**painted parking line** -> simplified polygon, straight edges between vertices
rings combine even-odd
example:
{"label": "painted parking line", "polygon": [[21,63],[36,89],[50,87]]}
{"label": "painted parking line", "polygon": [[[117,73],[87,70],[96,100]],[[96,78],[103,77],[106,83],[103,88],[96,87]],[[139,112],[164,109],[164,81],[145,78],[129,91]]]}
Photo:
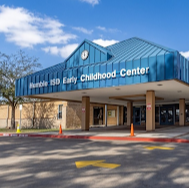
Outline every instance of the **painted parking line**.
{"label": "painted parking line", "polygon": [[93,161],[79,161],[75,162],[77,168],[81,168],[89,166],[91,166],[105,168],[113,169],[118,167],[122,165],[120,164],[115,164],[109,163],[105,163],[105,160],[97,160]]}
{"label": "painted parking line", "polygon": [[176,148],[171,147],[157,146],[149,146],[147,147],[143,147],[149,150],[159,149],[162,150],[174,150]]}

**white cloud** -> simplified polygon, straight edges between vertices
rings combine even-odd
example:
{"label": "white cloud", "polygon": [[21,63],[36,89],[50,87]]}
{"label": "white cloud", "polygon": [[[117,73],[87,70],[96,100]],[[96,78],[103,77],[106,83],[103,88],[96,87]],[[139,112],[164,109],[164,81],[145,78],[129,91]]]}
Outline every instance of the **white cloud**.
{"label": "white cloud", "polygon": [[47,43],[54,44],[67,44],[70,40],[75,39],[78,37],[74,34],[66,33],[63,31],[64,24],[63,24],[57,20],[47,17],[43,18],[35,15],[31,12],[30,12],[26,9],[20,7],[16,8],[6,6],[2,5],[4,6],[0,6],[0,33],[4,33],[7,41],[12,42],[19,46],[24,47],[31,47],[31,49],[34,45]]}
{"label": "white cloud", "polygon": [[121,31],[115,28],[108,28],[101,26],[97,26],[96,28],[102,31],[107,32],[113,33],[120,32],[121,32]]}
{"label": "white cloud", "polygon": [[106,28],[101,26],[97,26],[96,28],[103,31],[106,31]]}
{"label": "white cloud", "polygon": [[79,44],[68,44],[70,45],[66,45],[60,48],[56,46],[49,46],[41,49],[47,53],[49,53],[55,55],[59,55],[64,58],[68,58],[69,55],[77,48]]}
{"label": "white cloud", "polygon": [[80,1],[88,3],[92,5],[93,6],[99,4],[100,0],[80,0]]}
{"label": "white cloud", "polygon": [[185,58],[189,59],[189,51],[185,51],[187,52],[180,52],[182,56],[183,55]]}
{"label": "white cloud", "polygon": [[95,39],[97,40],[93,40],[93,42],[104,47],[115,44],[116,43],[120,41],[115,40],[107,40],[99,39]]}
{"label": "white cloud", "polygon": [[73,27],[73,29],[81,32],[85,34],[89,34],[89,35],[93,33],[93,30],[88,30],[82,27]]}

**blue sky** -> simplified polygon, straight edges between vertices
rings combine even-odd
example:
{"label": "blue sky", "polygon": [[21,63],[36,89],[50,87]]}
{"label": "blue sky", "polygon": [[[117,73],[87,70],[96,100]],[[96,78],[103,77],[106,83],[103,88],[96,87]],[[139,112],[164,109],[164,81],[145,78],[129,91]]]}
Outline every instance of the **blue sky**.
{"label": "blue sky", "polygon": [[26,0],[0,0],[0,52],[9,54],[14,53],[21,49],[31,56],[38,57],[43,68],[45,68],[64,61],[71,53],[85,38],[104,46],[133,37],[139,37],[180,51],[185,57],[189,58],[189,13],[188,9],[189,5],[189,0]]}

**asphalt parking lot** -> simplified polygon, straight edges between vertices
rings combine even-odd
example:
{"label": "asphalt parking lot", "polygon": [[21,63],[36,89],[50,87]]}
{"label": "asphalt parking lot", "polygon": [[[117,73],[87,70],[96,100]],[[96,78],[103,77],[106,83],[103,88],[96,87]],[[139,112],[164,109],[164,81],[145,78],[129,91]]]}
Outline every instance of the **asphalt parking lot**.
{"label": "asphalt parking lot", "polygon": [[[16,188],[25,187],[23,188],[32,187],[87,187],[170,187],[182,187],[189,188],[189,145],[182,143],[149,143],[139,142],[117,141],[105,141],[79,140],[63,139],[11,137],[0,137],[0,188],[12,187]],[[92,164],[87,161],[101,161],[100,163]],[[81,167],[77,167],[75,162],[80,162]],[[108,165],[119,165],[114,168]]]}

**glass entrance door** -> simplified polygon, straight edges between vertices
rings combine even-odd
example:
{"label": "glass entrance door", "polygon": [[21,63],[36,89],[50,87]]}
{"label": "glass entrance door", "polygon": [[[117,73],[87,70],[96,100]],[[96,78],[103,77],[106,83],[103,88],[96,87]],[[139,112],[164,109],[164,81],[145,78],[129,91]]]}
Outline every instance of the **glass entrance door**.
{"label": "glass entrance door", "polygon": [[94,107],[94,111],[93,109],[94,115],[93,124],[96,125],[102,125],[103,123],[103,108],[101,107]]}
{"label": "glass entrance door", "polygon": [[174,124],[173,115],[173,107],[161,107],[160,110],[160,124],[163,125],[172,125]]}
{"label": "glass entrance door", "polygon": [[141,118],[140,113],[140,108],[133,108],[133,124],[136,125],[140,125]]}

